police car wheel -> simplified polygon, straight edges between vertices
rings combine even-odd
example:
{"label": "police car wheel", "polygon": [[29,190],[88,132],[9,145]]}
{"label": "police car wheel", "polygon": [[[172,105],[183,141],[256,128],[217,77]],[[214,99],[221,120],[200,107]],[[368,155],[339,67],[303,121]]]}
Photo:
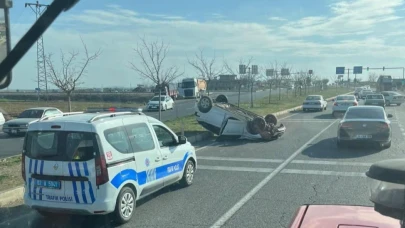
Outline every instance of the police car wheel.
{"label": "police car wheel", "polygon": [[115,210],[115,214],[116,220],[119,224],[123,224],[128,222],[131,219],[134,212],[136,206],[135,195],[132,189],[128,187],[124,187],[121,191],[117,199]]}
{"label": "police car wheel", "polygon": [[194,176],[195,166],[193,162],[194,161],[188,160],[186,164],[184,172],[183,171],[183,176],[180,182],[181,185],[184,186],[188,186],[192,185]]}

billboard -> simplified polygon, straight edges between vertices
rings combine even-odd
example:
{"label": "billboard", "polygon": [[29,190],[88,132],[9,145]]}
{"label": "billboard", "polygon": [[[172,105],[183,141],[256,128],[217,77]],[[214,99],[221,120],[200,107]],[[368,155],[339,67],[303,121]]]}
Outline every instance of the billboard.
{"label": "billboard", "polygon": [[283,76],[290,75],[289,69],[287,68],[282,68],[281,71],[281,75]]}
{"label": "billboard", "polygon": [[258,65],[252,65],[252,74],[258,74]]}
{"label": "billboard", "polygon": [[340,75],[345,73],[345,67],[336,67],[336,74]]}
{"label": "billboard", "polygon": [[246,65],[239,65],[239,74],[246,74]]}
{"label": "billboard", "polygon": [[355,66],[353,69],[353,74],[362,74],[362,68],[364,67],[360,66]]}
{"label": "billboard", "polygon": [[266,69],[266,76],[270,77],[274,76],[274,69]]}

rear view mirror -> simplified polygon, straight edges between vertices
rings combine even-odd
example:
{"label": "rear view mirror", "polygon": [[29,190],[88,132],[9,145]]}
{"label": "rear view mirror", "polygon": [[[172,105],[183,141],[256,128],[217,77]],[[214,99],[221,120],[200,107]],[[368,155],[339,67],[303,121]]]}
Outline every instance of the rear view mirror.
{"label": "rear view mirror", "polygon": [[187,139],[184,135],[180,135],[179,137],[178,135],[178,140],[179,144],[186,144],[187,143]]}
{"label": "rear view mirror", "polygon": [[0,89],[8,88],[12,80],[11,72],[13,68],[37,41],[47,29],[61,13],[68,10],[74,6],[79,0],[53,0],[52,2],[22,38],[18,42],[11,51],[10,31],[8,9],[12,7],[12,0],[0,0]]}
{"label": "rear view mirror", "polygon": [[387,114],[388,119],[389,118],[392,118],[394,116],[391,114]]}
{"label": "rear view mirror", "polygon": [[[10,0],[0,0],[0,62],[1,62],[6,58],[9,53],[11,49],[10,31],[9,12],[9,8],[12,8],[12,1]],[[4,73],[7,73],[3,75],[0,75],[0,89],[2,89],[7,88],[11,83],[12,79],[11,68],[10,71]]]}

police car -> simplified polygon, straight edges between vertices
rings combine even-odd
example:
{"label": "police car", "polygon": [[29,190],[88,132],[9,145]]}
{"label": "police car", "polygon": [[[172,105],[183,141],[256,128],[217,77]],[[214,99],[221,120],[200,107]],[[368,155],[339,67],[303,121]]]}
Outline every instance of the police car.
{"label": "police car", "polygon": [[146,116],[142,113],[122,112],[102,114],[89,113],[58,117],[50,117],[44,118],[37,122],[30,124],[24,140],[22,159],[22,176],[25,182],[24,203],[44,216],[51,216],[55,213],[78,214],[90,215],[114,213],[117,222],[124,223],[130,221],[136,206],[136,201],[164,187],[178,182],[186,187],[193,183],[193,178],[197,163],[195,149],[184,136],[178,136],[163,123],[154,118]]}

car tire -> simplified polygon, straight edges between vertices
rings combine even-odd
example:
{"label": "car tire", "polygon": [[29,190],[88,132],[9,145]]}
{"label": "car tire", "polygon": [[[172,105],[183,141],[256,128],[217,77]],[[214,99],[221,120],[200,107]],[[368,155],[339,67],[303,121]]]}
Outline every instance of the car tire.
{"label": "car tire", "polygon": [[332,117],[336,118],[336,114],[333,110],[332,115]]}
{"label": "car tire", "polygon": [[218,95],[215,100],[216,102],[221,103],[228,103],[229,100],[228,99],[226,95],[220,94],[222,95]]}
{"label": "car tire", "polygon": [[324,110],[327,110],[327,106],[326,107],[325,105]]}
{"label": "car tire", "polygon": [[266,123],[269,124],[277,125],[277,123],[278,121],[276,116],[272,114],[269,114],[264,117]]}
{"label": "car tire", "polygon": [[202,96],[198,103],[198,110],[203,113],[207,113],[212,109],[213,103],[213,99],[208,96]]}
{"label": "car tire", "polygon": [[192,185],[194,176],[195,169],[195,165],[193,161],[192,160],[188,160],[185,166],[182,178],[180,181],[180,185],[184,187],[188,187],[188,186]]}
{"label": "car tire", "polygon": [[386,101],[386,106],[390,106],[390,104],[391,106],[390,101]]}
{"label": "car tire", "polygon": [[322,112],[324,111],[324,108],[322,108],[320,109],[318,110]]}
{"label": "car tire", "polygon": [[165,111],[169,110],[167,109],[167,105],[166,103],[164,111]]}
{"label": "car tire", "polygon": [[[135,195],[133,191],[130,187],[124,187],[119,194],[117,198],[114,214],[115,216],[115,220],[118,224],[122,224],[126,223],[130,221],[134,213],[136,206],[136,200]],[[127,209],[124,212],[122,208],[124,202],[128,206],[123,209]],[[129,214],[126,214],[127,210]]]}
{"label": "car tire", "polygon": [[385,144],[385,148],[390,148],[391,146],[391,141],[389,141],[389,142]]}

